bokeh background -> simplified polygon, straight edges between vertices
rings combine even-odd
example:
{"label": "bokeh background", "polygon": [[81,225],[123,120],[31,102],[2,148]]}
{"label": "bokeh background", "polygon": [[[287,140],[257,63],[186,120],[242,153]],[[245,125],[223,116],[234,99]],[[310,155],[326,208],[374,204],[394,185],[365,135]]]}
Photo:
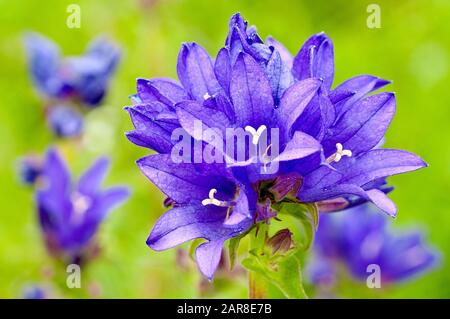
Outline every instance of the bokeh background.
{"label": "bokeh background", "polygon": [[[202,281],[193,264],[183,251],[152,252],[144,243],[156,218],[163,212],[162,195],[139,172],[133,161],[148,153],[125,140],[124,132],[131,129],[130,119],[122,107],[130,103],[127,96],[135,92],[135,78],[140,77],[176,77],[176,60],[181,41],[196,41],[214,55],[224,43],[229,17],[239,10],[250,23],[257,25],[261,37],[271,35],[281,41],[294,53],[311,34],[324,30],[334,40],[336,61],[335,84],[354,75],[367,73],[394,80],[389,89],[397,93],[397,113],[387,135],[386,146],[402,148],[420,154],[431,166],[421,171],[391,178],[391,182],[397,189],[390,195],[399,206],[399,214],[394,223],[400,228],[419,225],[427,234],[430,243],[442,252],[440,267],[419,278],[387,288],[370,290],[362,283],[347,281],[340,288],[343,297],[450,298],[450,125],[450,2],[446,0],[348,1],[195,0],[131,0],[123,1],[93,0],[0,1],[0,283],[0,298],[21,297],[25,288],[35,284],[44,287],[57,297],[150,298],[247,297],[245,273],[238,270],[232,275],[224,273],[218,275],[214,284]],[[114,211],[101,228],[99,238],[103,255],[83,271],[82,289],[68,289],[65,285],[65,269],[51,260],[47,255],[42,242],[35,213],[32,191],[19,183],[16,166],[18,158],[31,152],[42,153],[50,145],[58,145],[73,171],[80,172],[99,155],[110,155],[113,165],[106,184],[128,184],[133,192],[127,203]],[[123,51],[123,57],[103,106],[89,113],[86,119],[86,132],[82,139],[69,142],[55,139],[45,124],[42,101],[32,86],[27,70],[22,33],[31,30],[39,32],[58,42],[65,54],[80,54],[91,39],[100,34],[105,34],[119,43]],[[374,2],[381,6],[381,29],[369,29],[366,25],[367,5]],[[81,6],[81,29],[68,29],[66,8],[71,2]]]}

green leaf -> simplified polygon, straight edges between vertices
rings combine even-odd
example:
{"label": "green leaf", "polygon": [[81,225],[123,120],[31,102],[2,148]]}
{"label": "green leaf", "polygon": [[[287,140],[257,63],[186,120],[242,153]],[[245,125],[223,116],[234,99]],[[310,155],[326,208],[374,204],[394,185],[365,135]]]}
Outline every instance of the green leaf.
{"label": "green leaf", "polygon": [[290,203],[286,202],[282,204],[280,210],[280,214],[284,214],[292,216],[298,220],[301,224],[303,228],[304,232],[304,241],[302,244],[302,250],[308,250],[312,244],[315,232],[317,230],[319,219],[319,212],[317,207],[315,204],[295,203]]}
{"label": "green leaf", "polygon": [[238,236],[230,239],[228,244],[230,263],[230,269],[233,270],[235,265],[236,261],[237,254],[240,243],[240,241],[252,231],[255,226],[252,226],[250,229]]}
{"label": "green leaf", "polygon": [[303,288],[300,263],[295,254],[296,253],[292,253],[277,259],[276,263],[272,263],[271,260],[262,256],[257,256],[251,255],[242,261],[242,265],[249,270],[254,272],[262,276],[266,280],[278,288],[286,298],[294,298],[301,299],[308,298]]}
{"label": "green leaf", "polygon": [[233,270],[234,268],[237,254],[237,250],[238,250],[241,238],[242,237],[234,237],[229,240],[229,251],[230,265],[230,269]]}

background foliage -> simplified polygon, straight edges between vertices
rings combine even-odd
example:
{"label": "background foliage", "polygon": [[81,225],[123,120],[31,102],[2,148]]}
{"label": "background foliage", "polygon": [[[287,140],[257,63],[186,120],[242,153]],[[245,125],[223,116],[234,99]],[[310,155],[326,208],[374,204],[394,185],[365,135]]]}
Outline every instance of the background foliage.
{"label": "background foliage", "polygon": [[[132,128],[129,118],[121,108],[129,103],[128,95],[135,92],[135,79],[139,77],[176,76],[175,65],[180,43],[184,41],[196,41],[215,54],[224,42],[229,16],[239,10],[249,22],[256,25],[262,36],[273,35],[295,53],[303,42],[313,33],[325,30],[334,41],[336,60],[336,84],[355,74],[369,73],[395,81],[388,89],[397,92],[397,112],[387,136],[386,146],[402,148],[420,154],[431,166],[421,171],[389,179],[397,188],[391,195],[400,208],[395,224],[400,226],[420,224],[427,232],[430,240],[442,253],[442,263],[439,268],[415,280],[386,289],[370,290],[363,284],[344,280],[339,290],[348,297],[450,297],[450,273],[449,268],[450,244],[450,128],[449,124],[450,112],[450,2],[445,0],[421,1],[376,1],[381,7],[381,29],[366,28],[366,6],[374,1],[324,1],[180,0],[76,1],[81,7],[81,29],[66,28],[66,8],[73,0],[21,1],[0,0],[0,290],[0,297],[20,297],[26,285],[35,284],[46,286],[58,297],[135,297],[139,298],[246,297],[246,276],[239,268],[232,274],[218,273],[214,286],[202,281],[190,259],[178,251],[153,252],[144,243],[153,223],[164,210],[161,203],[162,196],[139,172],[133,161],[147,153],[126,140],[123,133]],[[87,269],[83,269],[82,290],[64,288],[65,268],[53,263],[44,250],[36,220],[32,192],[18,183],[16,172],[17,158],[31,152],[43,152],[49,144],[58,144],[75,172],[79,172],[101,153],[111,155],[113,166],[106,184],[127,183],[134,193],[128,202],[112,213],[99,234],[104,254]],[[81,54],[88,41],[99,34],[106,34],[120,43],[125,53],[104,105],[88,115],[86,136],[74,143],[55,140],[45,125],[42,102],[32,87],[27,72],[22,37],[26,30],[39,31],[58,42],[66,54]]]}

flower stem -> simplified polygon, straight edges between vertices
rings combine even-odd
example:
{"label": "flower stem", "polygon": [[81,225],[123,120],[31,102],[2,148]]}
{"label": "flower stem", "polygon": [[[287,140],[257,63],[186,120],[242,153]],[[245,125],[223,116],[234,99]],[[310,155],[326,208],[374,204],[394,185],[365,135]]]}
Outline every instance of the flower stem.
{"label": "flower stem", "polygon": [[[266,285],[265,280],[262,275],[250,270],[249,275],[249,299],[264,299],[266,296],[266,289],[267,289]],[[259,228],[255,228],[250,234],[250,251],[259,252],[264,246],[266,233],[267,231],[265,225]]]}

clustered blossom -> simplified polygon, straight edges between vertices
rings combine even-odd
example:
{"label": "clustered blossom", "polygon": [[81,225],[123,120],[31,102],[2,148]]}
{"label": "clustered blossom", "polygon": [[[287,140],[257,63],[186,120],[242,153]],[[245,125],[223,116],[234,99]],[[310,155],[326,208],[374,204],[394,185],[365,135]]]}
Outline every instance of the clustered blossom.
{"label": "clustered blossom", "polygon": [[100,158],[81,176],[77,183],[72,182],[68,169],[56,150],[50,148],[45,157],[36,192],[36,199],[38,215],[46,245],[50,254],[69,261],[80,263],[91,253],[97,249],[94,239],[97,229],[112,208],[125,200],[128,196],[128,189],[120,186],[112,187],[104,190],[100,188],[109,164],[107,158]]}
{"label": "clustered blossom", "polygon": [[[137,80],[137,92],[132,98],[133,105],[126,108],[136,129],[127,133],[127,138],[136,145],[154,150],[159,153],[137,160],[138,167],[167,196],[172,208],[157,221],[147,241],[148,246],[156,250],[167,249],[196,238],[207,239],[196,249],[196,260],[201,272],[211,279],[219,262],[224,242],[228,239],[244,233],[259,221],[267,221],[278,213],[272,207],[286,200],[316,204],[324,211],[336,211],[370,201],[391,216],[396,216],[397,208],[386,195],[391,189],[386,186],[386,177],[418,169],[427,166],[418,156],[405,151],[381,148],[380,144],[395,112],[395,95],[387,92],[368,95],[391,82],[369,75],[356,76],[333,88],[334,66],[333,43],[325,33],[319,33],[309,38],[294,57],[278,42],[272,38],[262,41],[254,27],[247,27],[247,22],[237,13],[231,19],[225,44],[214,59],[197,43],[183,43],[178,57],[177,70],[179,82],[162,78]],[[204,129],[211,128],[225,137],[228,128],[241,128],[251,133],[255,145],[265,136],[263,162],[250,161],[248,146],[237,145],[248,157],[231,165],[227,161],[179,162],[173,161],[173,150],[179,141],[173,138],[173,132],[181,128],[190,136],[193,145],[199,145],[204,152],[215,146],[221,145],[223,141],[205,138],[204,131],[195,130],[196,122],[202,122]],[[230,153],[217,147],[212,158],[236,158],[236,149]],[[266,169],[272,165],[278,166],[276,171]],[[278,129],[278,137],[268,133]],[[278,151],[273,157],[275,145]]]}
{"label": "clustered blossom", "polygon": [[331,288],[336,282],[339,265],[344,265],[353,278],[365,282],[369,274],[367,266],[376,265],[380,269],[381,286],[408,279],[436,266],[439,256],[436,251],[425,244],[423,234],[418,229],[405,232],[395,232],[386,218],[369,205],[363,205],[345,211],[339,214],[322,214],[320,218],[320,226],[316,234],[314,246],[314,257],[308,266],[309,278],[312,282],[320,287]]}
{"label": "clustered blossom", "polygon": [[115,44],[102,37],[95,39],[88,47],[85,53],[79,56],[62,57],[58,46],[50,40],[36,33],[28,33],[25,39],[25,43],[28,57],[29,71],[34,84],[39,93],[47,100],[46,115],[48,124],[54,133],[60,137],[70,137],[79,135],[83,127],[83,119],[81,113],[99,105],[102,101],[107,91],[110,80],[116,69],[120,58],[120,50]]}

